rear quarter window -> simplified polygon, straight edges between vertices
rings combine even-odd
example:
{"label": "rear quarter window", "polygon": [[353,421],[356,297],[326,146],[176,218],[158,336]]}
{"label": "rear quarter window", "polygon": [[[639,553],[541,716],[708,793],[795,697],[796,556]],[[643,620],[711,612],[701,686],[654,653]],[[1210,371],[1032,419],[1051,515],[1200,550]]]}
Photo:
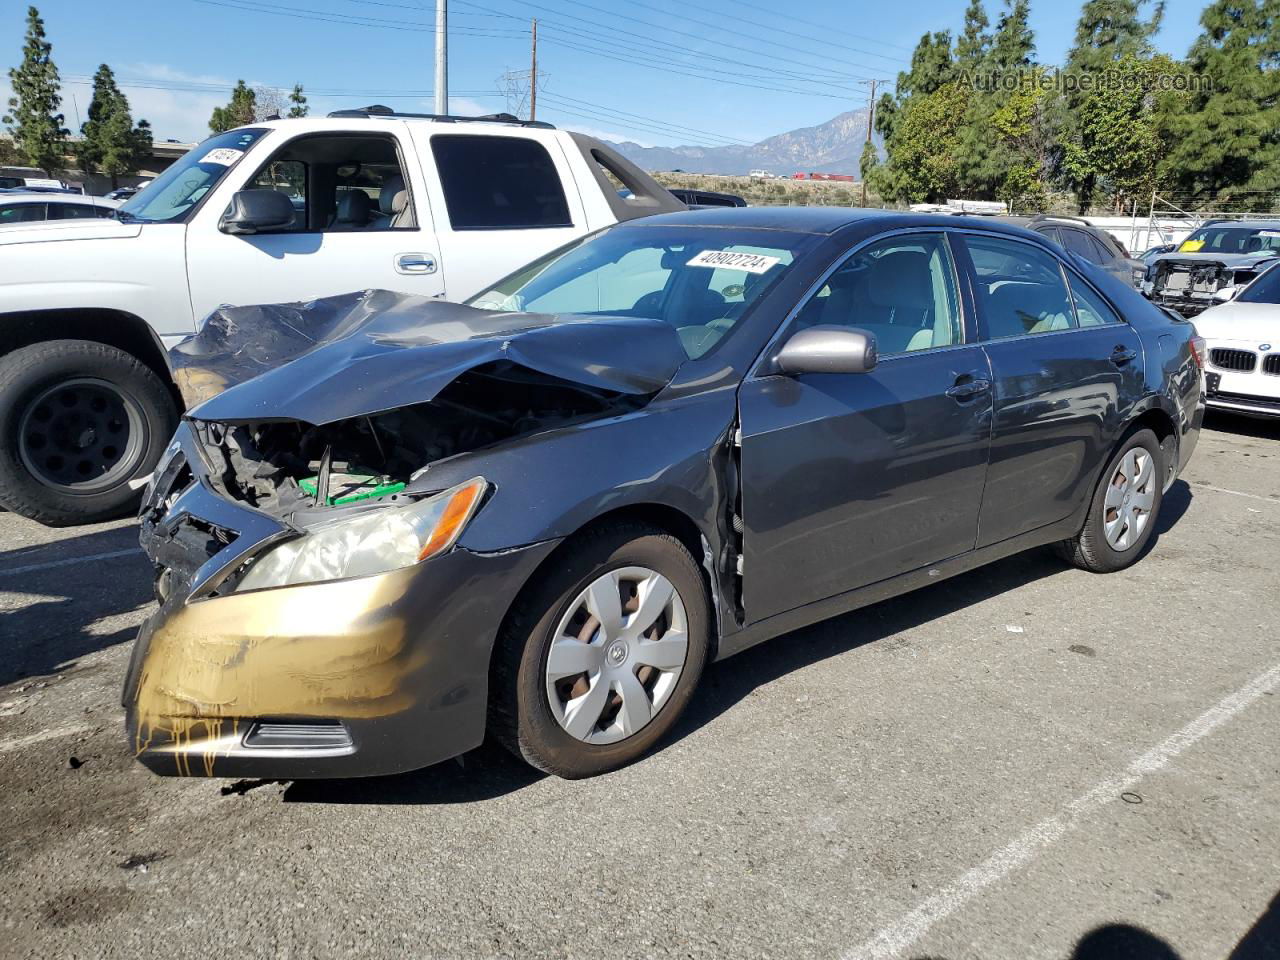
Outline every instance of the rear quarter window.
{"label": "rear quarter window", "polygon": [[459,135],[438,135],[431,138],[431,147],[439,175],[451,226],[455,230],[534,229],[573,226],[560,177],[548,151],[537,141],[518,137]]}

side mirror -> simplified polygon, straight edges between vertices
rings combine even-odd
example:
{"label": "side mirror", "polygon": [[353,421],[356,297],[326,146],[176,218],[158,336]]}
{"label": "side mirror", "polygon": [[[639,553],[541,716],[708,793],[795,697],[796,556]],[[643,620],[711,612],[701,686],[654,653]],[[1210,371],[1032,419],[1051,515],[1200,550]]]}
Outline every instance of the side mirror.
{"label": "side mirror", "polygon": [[1224,303],[1233,299],[1239,291],[1239,288],[1235,286],[1228,286],[1222,288],[1215,292],[1213,299],[1217,302]]}
{"label": "side mirror", "polygon": [[865,373],[874,369],[877,363],[876,337],[868,331],[835,325],[817,325],[797,332],[788,339],[777,357],[778,367],[786,374],[819,373]]}
{"label": "side mirror", "polygon": [[218,226],[222,232],[235,235],[248,235],[293,226],[295,214],[292,202],[284,193],[269,189],[252,189],[235,192],[228,210],[223,214]]}

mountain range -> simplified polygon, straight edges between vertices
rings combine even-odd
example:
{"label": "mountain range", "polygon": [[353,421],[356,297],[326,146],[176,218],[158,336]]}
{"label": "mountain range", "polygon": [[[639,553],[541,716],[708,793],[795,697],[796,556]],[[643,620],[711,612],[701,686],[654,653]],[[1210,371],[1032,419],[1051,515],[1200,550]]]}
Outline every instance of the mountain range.
{"label": "mountain range", "polygon": [[[693,173],[744,174],[759,168],[785,177],[797,172],[817,172],[857,175],[867,130],[867,110],[859,109],[843,113],[819,125],[801,128],[773,136],[751,145],[710,146],[691,145],[671,147],[645,146],[632,142],[610,142],[613,147],[633,162],[648,170],[680,170]],[[878,149],[882,147],[878,137],[874,137]]]}

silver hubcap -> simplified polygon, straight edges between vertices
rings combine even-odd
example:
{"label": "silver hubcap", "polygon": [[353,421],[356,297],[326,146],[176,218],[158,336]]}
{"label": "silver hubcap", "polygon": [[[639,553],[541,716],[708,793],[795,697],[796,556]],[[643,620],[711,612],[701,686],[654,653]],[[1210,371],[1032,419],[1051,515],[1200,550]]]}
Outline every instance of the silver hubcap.
{"label": "silver hubcap", "polygon": [[610,744],[626,738],[641,730],[665,706],[683,671],[688,647],[686,610],[678,593],[668,579],[645,567],[625,567],[602,574],[575,597],[556,630],[546,662],[545,685],[551,710],[560,726],[576,739],[593,744]]}
{"label": "silver hubcap", "polygon": [[1136,447],[1125,454],[1116,468],[1107,487],[1104,505],[1104,530],[1107,541],[1112,548],[1118,551],[1130,549],[1139,540],[1150,521],[1155,494],[1155,473],[1151,455],[1145,448]]}

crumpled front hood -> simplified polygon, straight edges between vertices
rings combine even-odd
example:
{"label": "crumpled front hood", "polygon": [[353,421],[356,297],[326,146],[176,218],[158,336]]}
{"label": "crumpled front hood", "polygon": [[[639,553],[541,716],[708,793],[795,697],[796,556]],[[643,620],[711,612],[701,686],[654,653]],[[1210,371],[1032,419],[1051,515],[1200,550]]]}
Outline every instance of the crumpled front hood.
{"label": "crumpled front hood", "polygon": [[560,379],[611,392],[635,395],[654,394],[669,382],[687,357],[675,328],[661,321],[642,318],[561,316],[501,312],[384,291],[370,291],[297,304],[219,309],[197,335],[170,351],[175,376],[189,403],[238,382],[190,411],[194,419],[228,422],[285,419],[319,425],[430,401],[462,373],[485,364],[505,361]]}
{"label": "crumpled front hood", "polygon": [[7,225],[0,229],[0,246],[23,243],[84,240],[129,239],[137,237],[142,229],[142,223],[127,223],[108,218],[76,219],[78,220],[46,221]]}
{"label": "crumpled front hood", "polygon": [[1273,251],[1265,251],[1244,254],[1224,253],[1180,253],[1175,251],[1154,257],[1151,262],[1151,267],[1161,263],[1174,263],[1195,266],[1220,265],[1231,268],[1253,267],[1259,263],[1276,259],[1278,255]]}
{"label": "crumpled front hood", "polygon": [[1220,341],[1231,340],[1280,344],[1280,305],[1242,302],[1230,302],[1210,308],[1195,318],[1194,323],[1197,332],[1207,339]]}

